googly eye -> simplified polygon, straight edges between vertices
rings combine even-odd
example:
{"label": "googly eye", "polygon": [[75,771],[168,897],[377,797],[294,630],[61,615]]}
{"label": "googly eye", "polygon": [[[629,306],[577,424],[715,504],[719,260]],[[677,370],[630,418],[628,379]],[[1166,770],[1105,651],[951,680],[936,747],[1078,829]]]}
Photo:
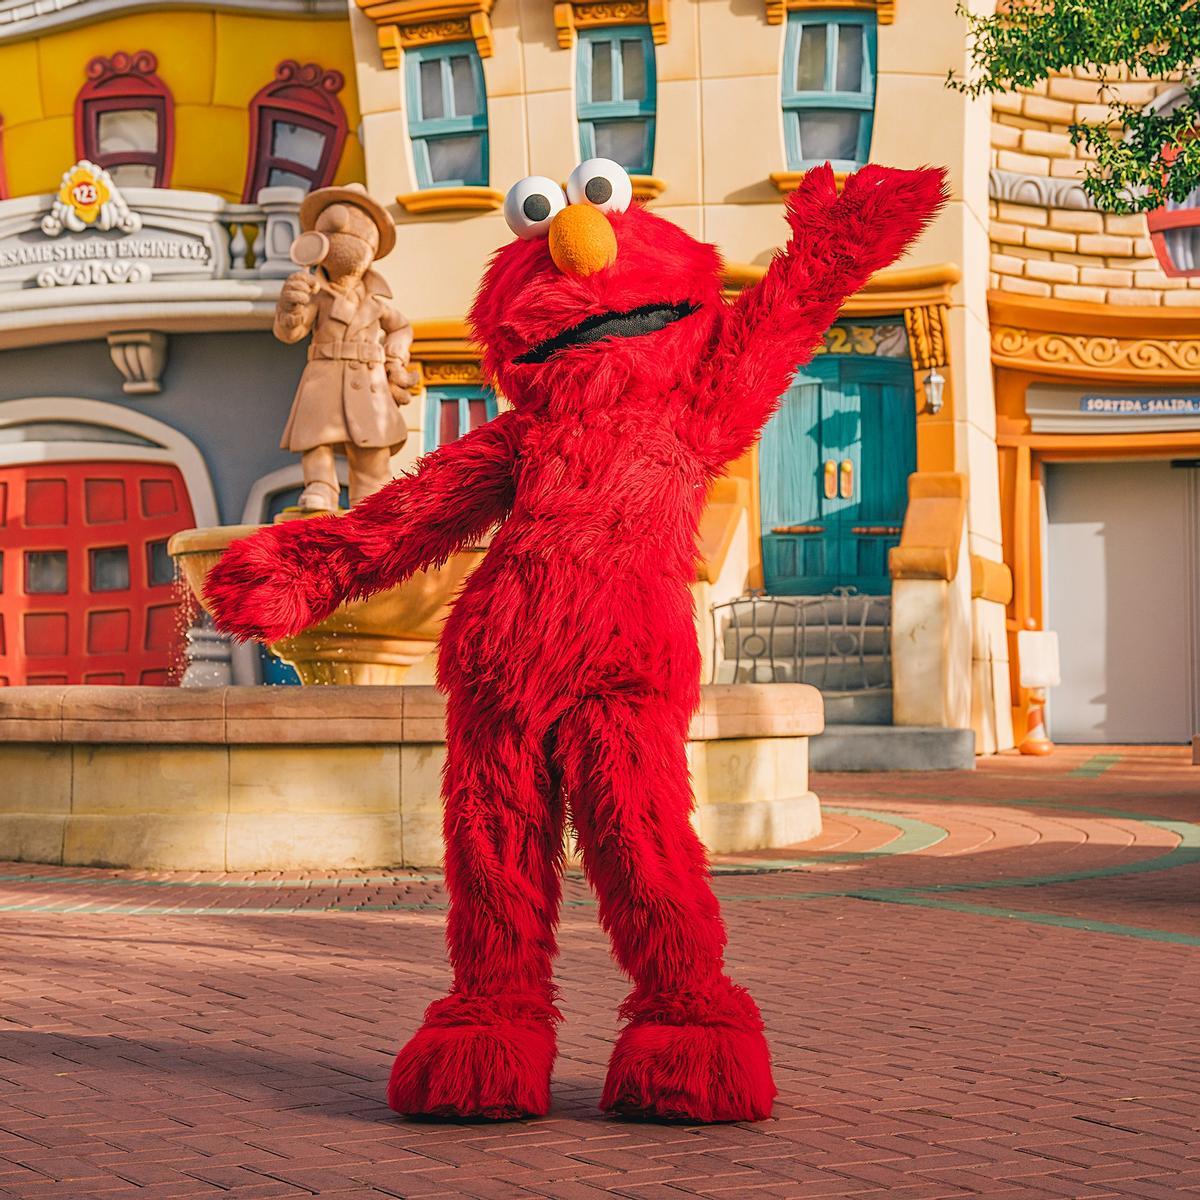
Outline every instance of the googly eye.
{"label": "googly eye", "polygon": [[566,185],[567,197],[571,203],[586,203],[604,212],[624,212],[632,201],[632,186],[628,173],[614,160],[595,158],[585,161],[575,168]]}
{"label": "googly eye", "polygon": [[519,238],[528,240],[545,235],[552,218],[566,206],[566,198],[559,183],[546,177],[530,176],[519,181],[510,188],[504,201],[504,217],[511,231]]}

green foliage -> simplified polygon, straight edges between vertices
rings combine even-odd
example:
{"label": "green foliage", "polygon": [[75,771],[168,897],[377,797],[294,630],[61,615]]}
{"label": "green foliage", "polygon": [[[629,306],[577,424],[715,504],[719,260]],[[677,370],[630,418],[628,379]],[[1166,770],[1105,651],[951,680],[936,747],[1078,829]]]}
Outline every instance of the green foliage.
{"label": "green foliage", "polygon": [[960,0],[957,11],[967,19],[971,40],[972,77],[964,80],[950,74],[947,84],[971,96],[1033,86],[1053,74],[1081,67],[1098,76],[1097,101],[1109,105],[1107,120],[1079,122],[1069,128],[1073,143],[1097,154],[1083,185],[1098,207],[1115,212],[1145,211],[1159,207],[1168,199],[1183,200],[1200,182],[1200,85],[1192,86],[1171,112],[1144,111],[1141,106],[1117,102],[1111,89],[1119,74],[1159,80],[1178,73],[1190,80],[1200,59],[1200,0],[1035,0],[1028,4],[1018,2],[991,16],[970,13]]}

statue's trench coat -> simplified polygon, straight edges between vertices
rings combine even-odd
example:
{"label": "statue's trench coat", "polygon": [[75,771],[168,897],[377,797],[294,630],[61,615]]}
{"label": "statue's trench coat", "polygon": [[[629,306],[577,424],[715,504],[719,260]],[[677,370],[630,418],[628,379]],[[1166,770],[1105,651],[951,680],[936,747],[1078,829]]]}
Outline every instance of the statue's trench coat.
{"label": "statue's trench coat", "polygon": [[294,343],[313,331],[308,357],[281,440],[281,448],[299,453],[322,445],[340,446],[350,443],[362,447],[388,447],[393,453],[405,443],[407,428],[389,385],[384,364],[391,360],[406,366],[413,336],[411,326],[392,300],[390,288],[381,275],[372,268],[345,296],[336,292],[324,281],[311,303],[300,310],[301,323],[286,321],[284,312],[276,315],[275,333],[282,341]]}

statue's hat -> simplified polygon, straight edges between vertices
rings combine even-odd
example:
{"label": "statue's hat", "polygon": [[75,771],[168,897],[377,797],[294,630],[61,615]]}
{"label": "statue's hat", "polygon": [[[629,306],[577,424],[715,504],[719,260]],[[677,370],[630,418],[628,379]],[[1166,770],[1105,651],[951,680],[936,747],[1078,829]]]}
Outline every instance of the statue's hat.
{"label": "statue's hat", "polygon": [[314,229],[319,215],[332,204],[345,203],[364,211],[372,220],[379,232],[379,244],[374,258],[381,259],[391,252],[395,244],[395,229],[394,222],[383,206],[373,199],[361,183],[354,182],[343,186],[333,186],[314,190],[307,195],[300,206],[301,228],[306,231]]}

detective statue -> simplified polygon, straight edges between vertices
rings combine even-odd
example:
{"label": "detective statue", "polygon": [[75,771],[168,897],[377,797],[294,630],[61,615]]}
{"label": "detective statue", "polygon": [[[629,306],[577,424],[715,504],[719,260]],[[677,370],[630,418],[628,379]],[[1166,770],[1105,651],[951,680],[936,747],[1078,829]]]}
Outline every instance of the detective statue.
{"label": "detective statue", "polygon": [[391,252],[395,242],[394,226],[387,212],[358,183],[312,191],[299,208],[302,231],[291,248],[294,262],[317,269],[294,272],[284,283],[276,309],[274,334],[290,345],[313,333],[307,359],[280,446],[302,455],[304,487],[298,506],[305,511],[336,511],[339,494],[335,454],[344,454],[348,459],[350,505],[380,490],[390,479],[389,459],[406,441],[407,428],[398,406],[409,403],[418,379],[407,367],[413,336],[411,325],[393,302],[389,285],[370,264]]}

